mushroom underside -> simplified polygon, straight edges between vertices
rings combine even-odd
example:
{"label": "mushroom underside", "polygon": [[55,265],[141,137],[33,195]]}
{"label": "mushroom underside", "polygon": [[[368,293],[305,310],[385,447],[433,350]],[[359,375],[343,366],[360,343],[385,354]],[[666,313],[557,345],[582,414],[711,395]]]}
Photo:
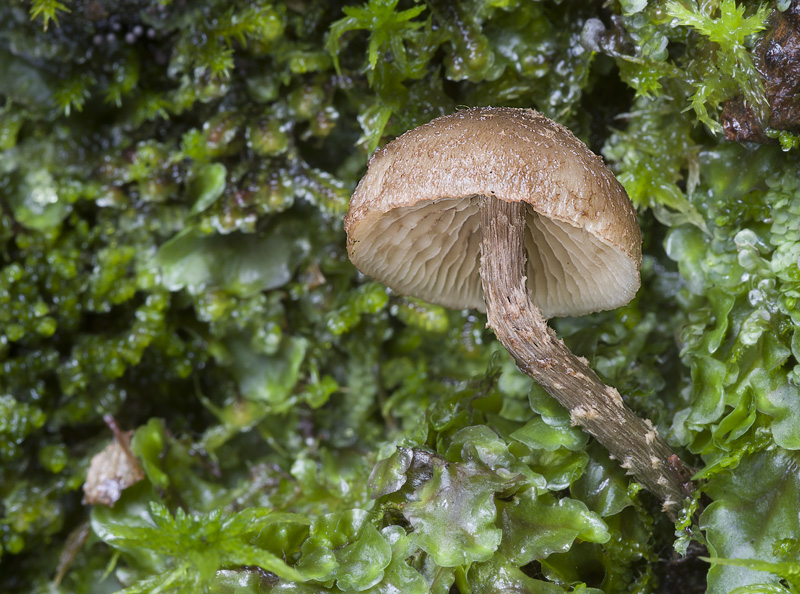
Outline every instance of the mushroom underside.
{"label": "mushroom underside", "polygon": [[[363,219],[353,239],[359,243],[359,257],[350,256],[358,268],[403,294],[409,294],[452,308],[474,308],[485,310],[479,271],[481,235],[480,228],[479,199],[478,195],[465,198],[444,198],[397,209]],[[577,315],[618,307],[631,299],[639,287],[629,279],[638,278],[635,264],[621,251],[581,228],[540,215],[526,204],[525,248],[527,259],[527,284],[532,299],[541,309],[545,317]]]}

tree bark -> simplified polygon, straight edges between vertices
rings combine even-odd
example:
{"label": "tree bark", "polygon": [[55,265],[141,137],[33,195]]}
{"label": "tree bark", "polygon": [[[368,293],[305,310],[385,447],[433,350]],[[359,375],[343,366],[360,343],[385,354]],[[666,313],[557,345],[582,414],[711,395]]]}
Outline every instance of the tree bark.
{"label": "tree bark", "polygon": [[493,329],[498,339],[514,358],[519,368],[532,378],[569,411],[572,423],[581,427],[603,445],[627,472],[663,502],[663,510],[674,519],[684,500],[691,492],[691,473],[660,436],[650,421],[641,419],[624,404],[617,390],[604,384],[588,365],[586,359],[574,355],[547,324],[538,306],[531,301],[526,286],[526,255],[524,249],[525,205],[481,196],[480,201],[482,235],[480,268],[489,326]]}

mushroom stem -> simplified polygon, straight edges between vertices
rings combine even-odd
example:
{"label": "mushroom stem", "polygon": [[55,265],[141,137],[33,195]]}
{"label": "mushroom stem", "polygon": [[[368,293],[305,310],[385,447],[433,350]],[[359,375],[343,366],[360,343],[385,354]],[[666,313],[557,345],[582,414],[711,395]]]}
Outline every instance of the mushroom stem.
{"label": "mushroom stem", "polygon": [[644,487],[661,499],[664,511],[674,519],[684,500],[691,492],[691,472],[658,434],[651,421],[641,419],[624,404],[617,390],[604,384],[588,365],[586,359],[574,355],[555,334],[546,322],[539,307],[530,300],[526,283],[526,255],[524,249],[525,203],[506,201],[480,196],[480,209],[482,234],[480,272],[489,325],[505,348],[511,353],[520,369],[532,378],[569,411],[572,424],[580,426],[599,441]]}

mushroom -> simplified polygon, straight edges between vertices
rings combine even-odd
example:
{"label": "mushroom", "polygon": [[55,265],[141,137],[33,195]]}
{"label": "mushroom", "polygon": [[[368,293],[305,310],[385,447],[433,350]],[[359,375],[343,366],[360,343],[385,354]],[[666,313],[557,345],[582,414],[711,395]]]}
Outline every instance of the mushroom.
{"label": "mushroom", "polygon": [[645,487],[661,499],[665,511],[673,518],[691,491],[690,473],[648,420],[639,419],[623,402],[617,390],[604,384],[581,357],[575,356],[546,324],[546,317],[575,316],[625,305],[640,287],[641,235],[634,210],[623,188],[599,158],[567,129],[531,109],[471,108],[437,119],[405,133],[375,153],[353,196],[344,222],[349,258],[358,269],[398,292],[452,308],[474,308],[487,312],[488,324],[523,372],[529,375],[570,412],[571,420],[597,439]]}

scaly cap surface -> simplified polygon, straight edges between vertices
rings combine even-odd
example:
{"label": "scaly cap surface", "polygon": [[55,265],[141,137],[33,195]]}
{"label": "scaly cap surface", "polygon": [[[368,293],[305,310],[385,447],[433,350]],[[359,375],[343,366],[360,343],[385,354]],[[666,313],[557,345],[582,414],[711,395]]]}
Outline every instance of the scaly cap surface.
{"label": "scaly cap surface", "polygon": [[528,203],[526,242],[528,261],[527,280],[532,297],[546,317],[576,315],[618,307],[632,298],[640,286],[641,235],[633,208],[623,188],[599,158],[565,128],[533,110],[489,107],[464,110],[439,118],[403,134],[375,153],[364,176],[352,197],[345,221],[348,253],[356,267],[399,292],[449,307],[484,309],[479,272],[480,232],[478,196]]}

